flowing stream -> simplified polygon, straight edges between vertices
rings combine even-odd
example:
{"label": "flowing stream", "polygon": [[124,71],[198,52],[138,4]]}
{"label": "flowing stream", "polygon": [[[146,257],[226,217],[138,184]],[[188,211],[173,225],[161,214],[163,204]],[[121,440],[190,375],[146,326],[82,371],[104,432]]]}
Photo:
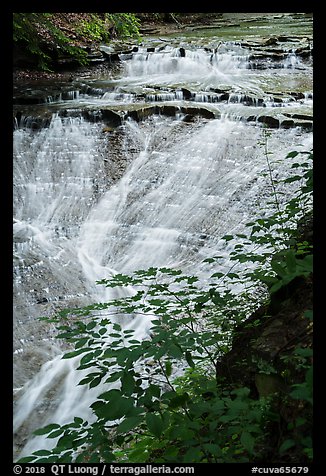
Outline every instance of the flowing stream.
{"label": "flowing stream", "polygon": [[[288,113],[281,119],[312,114],[312,57],[299,57],[289,45],[287,54],[279,60],[263,60],[261,68],[253,67],[252,51],[237,41],[237,37],[225,39],[215,31],[198,41],[198,34],[163,39],[149,38],[131,53],[120,54],[120,68],[113,74],[109,70],[95,76],[90,73],[76,79],[70,94],[49,96],[46,105],[36,106],[45,109],[50,118],[46,127],[36,128],[29,125],[26,114],[14,130],[14,330],[15,456],[22,456],[41,448],[50,448],[53,441],[31,437],[32,430],[50,422],[67,423],[75,416],[91,419],[90,405],[103,389],[98,387],[85,392],[85,388],[77,385],[84,375],[77,370],[79,358],[62,360],[63,345],[53,339],[54,329],[37,318],[55,313],[59,309],[106,301],[114,295],[96,284],[95,280],[154,266],[174,267],[198,275],[204,282],[213,270],[202,260],[217,254],[226,256],[221,269],[227,269],[229,248],[220,237],[228,233],[241,232],[247,222],[270,204],[271,189],[263,147],[259,145],[263,135],[261,122],[247,118]],[[312,132],[299,122],[289,127],[275,127],[269,130],[268,148],[272,154],[274,179],[287,177],[290,164],[283,159],[291,150],[309,150],[312,145]],[[174,113],[166,115],[156,111],[141,120],[126,116],[117,128],[106,131],[103,119],[90,120],[82,112],[109,108],[120,114],[157,104],[174,107]],[[147,338],[151,319],[142,317],[124,324],[136,329],[138,338]],[[203,104],[214,116],[208,119],[199,114],[192,115],[181,107],[200,108]],[[36,105],[28,109],[31,116]],[[254,39],[260,36],[256,28]]]}

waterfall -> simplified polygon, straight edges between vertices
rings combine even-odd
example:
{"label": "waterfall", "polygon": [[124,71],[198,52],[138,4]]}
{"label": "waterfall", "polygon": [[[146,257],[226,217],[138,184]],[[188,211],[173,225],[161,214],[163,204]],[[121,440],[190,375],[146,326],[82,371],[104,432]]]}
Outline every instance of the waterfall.
{"label": "waterfall", "polygon": [[[212,108],[220,106],[203,92],[221,84],[233,86],[221,118],[208,120],[199,117],[192,121],[185,121],[182,113],[175,117],[154,115],[140,122],[125,120],[116,133],[104,134],[103,123],[88,122],[80,115],[63,117],[54,112],[48,127],[37,130],[21,127],[14,130],[14,286],[15,366],[16,395],[14,430],[19,435],[16,452],[25,455],[41,448],[52,448],[53,440],[30,437],[32,430],[51,422],[67,424],[75,415],[92,421],[93,416],[89,406],[103,390],[101,386],[88,390],[78,384],[86,371],[77,371],[79,357],[63,360],[61,344],[53,341],[53,329],[37,320],[42,315],[50,316],[58,309],[105,301],[115,296],[112,290],[95,285],[96,280],[153,266],[181,268],[184,272],[198,275],[204,283],[212,271],[202,260],[217,254],[225,257],[220,270],[227,269],[230,249],[221,238],[226,234],[243,231],[246,222],[261,208],[270,206],[270,184],[265,174],[267,166],[263,150],[258,144],[262,133],[258,124],[231,120],[226,111],[240,103],[249,91],[261,91],[272,79],[248,68],[248,51],[234,43],[222,45],[214,52],[202,48],[172,47],[156,48],[151,53],[145,48],[121,58],[123,65],[121,77],[110,82],[113,92],[104,92],[105,88],[93,88],[99,94],[92,99],[94,104],[125,104],[137,102],[135,93],[139,88],[157,85],[168,87],[166,92],[145,95],[145,102],[170,101],[183,103],[182,87],[194,86],[194,101],[209,102]],[[282,159],[292,150],[308,150],[312,143],[312,134],[295,127],[291,129],[274,129],[267,145],[273,156],[275,174],[285,178],[291,165]],[[123,324],[136,329],[138,339],[147,338],[151,325],[150,318],[136,319]],[[83,93],[72,92],[67,98],[85,106]],[[120,166],[121,174],[113,179],[113,168]],[[295,70],[291,71],[291,81],[295,81]],[[29,355],[30,366],[24,355]]]}
{"label": "waterfall", "polygon": [[126,62],[124,80],[127,79],[130,84],[140,84],[145,77],[146,79],[146,84],[166,84],[170,83],[179,84],[199,84],[206,85],[206,87],[220,83],[231,84],[235,81],[242,83],[240,71],[249,67],[249,58],[247,50],[236,46],[236,52],[231,48],[225,47],[214,53],[203,48],[194,50],[183,48],[175,48],[167,46],[163,49],[161,48],[154,52],[140,51],[134,54],[131,60]]}

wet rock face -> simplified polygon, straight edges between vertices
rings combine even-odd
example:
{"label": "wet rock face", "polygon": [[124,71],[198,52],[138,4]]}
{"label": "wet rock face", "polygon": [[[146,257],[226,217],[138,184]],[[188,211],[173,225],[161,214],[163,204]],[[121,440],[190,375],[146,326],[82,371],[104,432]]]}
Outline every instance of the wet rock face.
{"label": "wet rock face", "polygon": [[[176,114],[181,113],[191,116],[200,116],[209,119],[213,119],[219,117],[219,111],[216,109],[213,111],[205,107],[197,105],[193,106],[162,105],[152,106],[140,104],[138,105],[132,105],[128,108],[121,109],[118,111],[116,107],[107,107],[99,109],[88,108],[83,110],[77,109],[63,109],[58,113],[62,117],[76,117],[81,116],[92,122],[103,122],[107,128],[116,128],[122,125],[124,120],[130,118],[138,122],[142,121],[155,114],[166,116],[176,116]],[[46,109],[41,109],[39,115],[28,116],[28,110],[20,108],[15,114],[14,119],[14,128],[17,124],[33,129],[39,129],[50,126],[52,115],[50,111]]]}
{"label": "wet rock face", "polygon": [[278,64],[281,60],[286,58],[292,54],[301,58],[307,59],[313,55],[313,46],[312,37],[290,36],[279,35],[281,36],[273,36],[254,41],[242,41],[241,46],[248,48],[251,52],[249,59],[250,61],[250,67],[254,69],[257,68],[263,69],[273,67],[270,63],[266,62],[267,59],[275,62],[274,67],[278,68]]}
{"label": "wet rock face", "polygon": [[[304,311],[312,309],[312,278],[296,280],[273,295],[271,305],[259,308],[247,321],[237,327],[231,350],[216,363],[217,375],[242,386],[248,386],[252,391],[253,395],[258,394],[262,396],[266,395],[273,391],[286,391],[286,386],[281,377],[282,372],[287,365],[282,358],[287,355],[297,346],[308,347],[312,346],[312,329],[310,321],[304,315]],[[273,369],[271,378],[265,376],[264,369]]]}
{"label": "wet rock face", "polygon": [[[155,114],[174,116],[181,112],[189,116],[201,116],[207,119],[220,118],[220,112],[217,108],[213,110],[205,105],[218,103],[222,105],[233,104],[241,104],[246,107],[248,111],[273,106],[273,114],[244,114],[244,119],[249,122],[253,121],[264,124],[271,128],[285,128],[300,127],[308,131],[312,131],[313,116],[309,113],[286,112],[285,106],[294,105],[304,103],[306,99],[312,99],[312,95],[291,91],[279,92],[267,91],[265,96],[248,93],[235,93],[230,86],[216,88],[200,93],[184,88],[174,91],[170,88],[161,92],[158,86],[156,94],[138,93],[134,95],[135,101],[131,104],[121,104],[120,108],[115,105],[110,106],[101,104],[92,106],[87,104],[82,107],[78,101],[84,94],[94,97],[94,102],[107,94],[107,90],[83,85],[79,90],[73,89],[60,94],[60,100],[52,102],[45,102],[45,95],[40,94],[35,97],[28,95],[15,96],[19,104],[14,104],[14,127],[23,127],[38,129],[49,126],[53,113],[57,112],[61,117],[76,117],[81,116],[92,122],[102,121],[109,127],[119,127],[127,117],[139,122]],[[187,101],[188,105],[171,104],[177,98],[182,101]],[[77,107],[72,104],[77,100]],[[247,112],[244,108],[241,112]]]}
{"label": "wet rock face", "polygon": [[279,128],[279,126],[280,124],[278,119],[272,116],[260,115],[257,120],[262,123],[267,125],[268,127],[273,128]]}
{"label": "wet rock face", "polygon": [[[111,106],[99,109],[90,107],[84,110],[76,109],[64,109],[58,112],[61,117],[78,117],[80,115],[91,122],[104,122],[107,131],[117,128],[122,125],[124,120],[130,118],[138,122],[145,120],[149,117],[156,114],[173,117],[181,113],[187,116],[186,120],[190,121],[192,117],[200,116],[206,119],[214,119],[220,117],[220,111],[216,108],[213,110],[198,104],[194,106],[182,106],[165,104],[159,105],[134,104],[130,108],[126,107],[118,109]],[[272,115],[261,114],[255,115],[249,115],[244,119],[248,122],[254,122],[263,124],[267,127],[272,128],[287,128],[300,127],[305,130],[309,131],[313,131],[313,116],[309,114],[303,114],[289,113],[282,111],[280,113]],[[36,130],[45,127],[49,127],[52,117],[51,111],[47,109],[39,109],[38,115],[29,115],[29,109],[23,108],[19,108],[14,116],[14,128],[18,125]],[[243,105],[251,105],[260,103],[261,99],[244,96]]]}

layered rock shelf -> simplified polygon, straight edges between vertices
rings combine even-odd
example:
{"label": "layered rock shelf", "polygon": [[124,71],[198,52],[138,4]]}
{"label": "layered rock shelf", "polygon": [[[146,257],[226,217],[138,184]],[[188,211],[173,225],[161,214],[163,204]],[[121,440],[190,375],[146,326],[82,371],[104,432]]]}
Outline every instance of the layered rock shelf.
{"label": "layered rock shelf", "polygon": [[[157,105],[137,104],[123,106],[106,106],[99,108],[91,106],[82,109],[78,108],[64,108],[58,111],[59,116],[66,117],[72,117],[81,116],[92,122],[102,121],[107,127],[116,128],[129,118],[139,122],[153,115],[157,114],[165,116],[175,117],[178,115],[183,115],[183,120],[187,122],[194,120],[198,116],[207,119],[217,119],[221,117],[221,113],[218,109],[197,105],[183,105],[183,106],[166,103]],[[259,113],[261,114],[243,116],[240,120],[251,123],[263,124],[270,128],[284,128],[299,127],[311,131],[313,128],[313,116],[306,114],[287,113],[283,112],[272,115]],[[35,129],[49,126],[52,116],[52,112],[50,108],[44,108],[34,109],[32,115],[27,108],[20,108],[14,114],[14,127],[20,126]]]}

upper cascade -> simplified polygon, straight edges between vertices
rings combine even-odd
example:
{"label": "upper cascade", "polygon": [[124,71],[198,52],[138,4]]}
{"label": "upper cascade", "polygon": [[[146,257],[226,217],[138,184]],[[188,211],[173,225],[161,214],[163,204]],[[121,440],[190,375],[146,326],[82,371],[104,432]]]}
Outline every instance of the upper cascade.
{"label": "upper cascade", "polygon": [[153,52],[148,52],[148,48],[140,48],[137,52],[133,53],[131,58],[123,62],[126,77],[130,78],[134,81],[146,77],[149,84],[160,82],[169,82],[192,81],[203,82],[207,77],[211,78],[214,77],[219,78],[220,82],[233,73],[249,67],[249,58],[247,50],[234,44],[221,44],[213,50],[205,48],[188,49],[184,47],[176,47],[168,46],[156,48]]}

